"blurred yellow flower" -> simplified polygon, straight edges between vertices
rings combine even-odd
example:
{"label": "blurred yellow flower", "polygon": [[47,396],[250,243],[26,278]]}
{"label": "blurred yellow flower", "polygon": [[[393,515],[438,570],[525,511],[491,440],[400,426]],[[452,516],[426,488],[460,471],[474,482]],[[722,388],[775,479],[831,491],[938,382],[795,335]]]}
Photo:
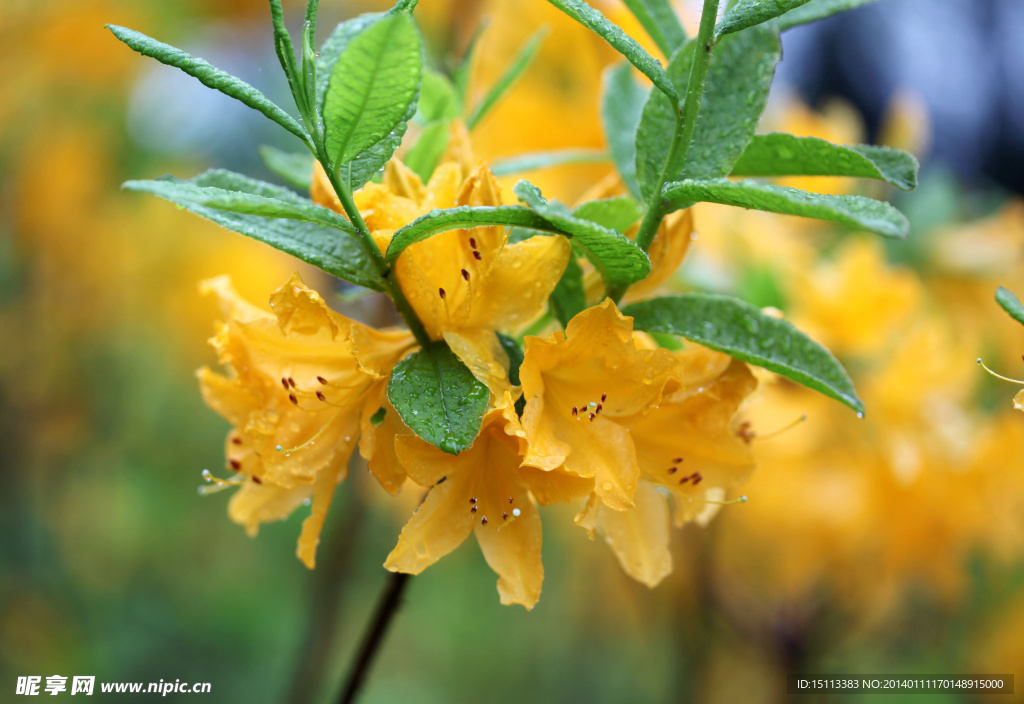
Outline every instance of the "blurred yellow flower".
{"label": "blurred yellow flower", "polygon": [[[261,523],[284,518],[312,496],[312,514],[304,523],[297,554],[308,567],[314,567],[316,544],[337,483],[346,478],[349,459],[358,440],[361,418],[379,408],[380,392],[391,369],[414,342],[407,331],[370,329],[330,310],[319,295],[306,287],[296,275],[270,297],[271,314],[239,298],[226,277],[206,281],[203,288],[219,297],[225,319],[212,341],[222,363],[231,367],[233,376],[225,376],[204,367],[198,372],[205,401],[235,426],[227,438],[227,463],[239,478],[222,484],[236,484],[241,487],[229,504],[229,516],[253,535]],[[402,481],[393,468],[370,466],[388,491],[396,493]]]}

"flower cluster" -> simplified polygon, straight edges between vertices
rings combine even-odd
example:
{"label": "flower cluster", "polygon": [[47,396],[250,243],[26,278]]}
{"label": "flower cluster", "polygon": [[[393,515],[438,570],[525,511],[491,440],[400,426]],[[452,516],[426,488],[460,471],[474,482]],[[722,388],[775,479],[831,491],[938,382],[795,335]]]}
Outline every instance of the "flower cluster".
{"label": "flower cluster", "polygon": [[[229,516],[254,534],[261,523],[281,519],[312,499],[312,512],[303,525],[297,555],[312,568],[319,535],[336,486],[344,478],[356,446],[381,485],[393,495],[408,481],[427,491],[384,564],[393,571],[417,574],[475,534],[489,565],[496,571],[501,602],[534,606],[542,585],[540,504],[586,502],[575,522],[591,534],[602,532],[628,575],[653,587],[671,571],[670,523],[707,522],[724,501],[727,491],[744,480],[755,466],[748,438],[734,427],[736,412],[757,385],[746,364],[694,344],[670,351],[638,331],[610,298],[596,303],[547,336],[525,336],[522,363],[513,363],[496,333],[518,333],[541,316],[572,252],[567,238],[538,236],[511,243],[508,227],[490,226],[446,232],[411,246],[398,258],[392,273],[432,340],[444,340],[491,396],[479,435],[469,448],[453,456],[417,437],[388,400],[387,381],[393,367],[418,346],[411,333],[396,329],[375,330],[332,311],[321,297],[295,277],[271,295],[270,313],[240,300],[224,278],[204,285],[220,299],[225,319],[212,341],[230,377],[203,368],[199,374],[206,401],[234,425],[227,442],[228,464],[240,488],[230,502]],[[462,206],[499,206],[505,202],[501,187],[483,162],[474,164],[462,129],[456,125],[448,153],[426,185],[397,159],[389,162],[381,184],[371,183],[355,194],[355,202],[383,253],[395,230],[434,209]],[[341,210],[324,173],[316,173],[311,191],[315,203]],[[665,226],[661,235],[675,237],[685,250],[691,229]]]}

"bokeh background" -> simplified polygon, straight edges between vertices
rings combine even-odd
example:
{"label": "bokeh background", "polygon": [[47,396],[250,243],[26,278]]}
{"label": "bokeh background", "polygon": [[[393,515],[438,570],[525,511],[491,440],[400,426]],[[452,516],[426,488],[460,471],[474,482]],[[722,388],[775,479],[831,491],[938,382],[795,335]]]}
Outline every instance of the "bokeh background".
{"label": "bokeh background", "polygon": [[[1024,105],[1023,6],[1016,0],[886,0],[853,13],[789,33],[764,131],[781,129],[847,143],[868,140],[910,149],[923,160],[921,188],[908,195],[845,179],[806,180],[802,188],[891,198],[912,220],[910,240],[894,243],[808,221],[709,207],[696,209],[698,239],[673,287],[734,293],[780,310],[843,358],[868,404],[867,418],[768,374],[745,416],[762,435],[807,413],[808,421],[758,444],[759,470],[745,490],[750,503],[726,508],[707,530],[689,526],[674,537],[675,573],[654,591],[627,579],[606,547],[572,526],[573,506],[545,511],[545,590],[534,612],[499,605],[492,575],[472,541],[415,580],[362,698],[367,702],[571,702],[784,701],[786,672],[1014,673],[1024,690],[1024,419],[1011,405],[1015,387],[982,374],[975,357],[1012,376],[1023,376],[1024,332],[993,303],[996,285],[1024,290]],[[152,199],[119,191],[121,181],[221,166],[270,179],[256,156],[259,143],[299,148],[260,116],[127,49],[102,28],[106,22],[130,26],[203,56],[285,102],[264,0],[5,0],[0,8],[0,554],[0,701],[12,700],[17,675],[95,675],[98,681],[195,681],[212,683],[211,702],[331,702],[386,575],[381,565],[417,497],[391,500],[360,470],[340,488],[314,573],[293,556],[301,515],[263,529],[255,541],[225,518],[226,494],[199,498],[200,470],[222,468],[226,424],[201,402],[193,370],[216,359],[207,344],[217,310],[197,292],[200,279],[229,272],[242,294],[260,303],[295,270],[326,293],[333,282],[288,257]],[[481,19],[490,18],[472,82],[479,95],[537,26],[551,27],[536,63],[473,135],[477,153],[487,160],[540,149],[603,146],[597,111],[601,68],[616,59],[607,47],[539,0],[422,0],[418,11],[436,67],[450,66]],[[585,165],[529,174],[544,190],[570,202],[608,173],[605,165]],[[381,3],[323,0],[321,31]],[[383,315],[378,301],[345,302],[336,305],[371,322]],[[603,0],[601,8],[649,44],[616,0]],[[678,4],[691,28],[697,17],[693,3]],[[285,9],[294,28],[303,9],[292,1]],[[977,701],[967,694],[931,697],[930,701]]]}

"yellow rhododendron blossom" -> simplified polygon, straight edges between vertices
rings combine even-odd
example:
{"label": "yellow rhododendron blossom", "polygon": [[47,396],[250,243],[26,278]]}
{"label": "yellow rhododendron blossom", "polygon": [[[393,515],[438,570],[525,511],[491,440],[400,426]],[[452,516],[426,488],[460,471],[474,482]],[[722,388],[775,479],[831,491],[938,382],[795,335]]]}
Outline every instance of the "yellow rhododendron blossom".
{"label": "yellow rhododendron blossom", "polygon": [[674,354],[679,365],[677,375],[666,384],[662,401],[648,412],[625,422],[635,446],[641,473],[632,508],[617,511],[602,504],[595,493],[575,522],[593,535],[602,531],[624,570],[635,579],[653,588],[673,570],[670,549],[670,515],[677,527],[694,520],[705,526],[720,508],[728,490],[747,480],[756,465],[748,440],[736,432],[733,423],[738,408],[756,387],[756,381],[744,363],[693,345]]}
{"label": "yellow rhododendron blossom", "polygon": [[526,403],[522,421],[529,445],[522,464],[550,471],[562,467],[580,477],[594,480],[594,490],[608,506],[619,510],[632,507],[640,470],[633,441],[625,421],[647,411],[660,400],[664,385],[678,363],[671,352],[660,349],[640,349],[634,341],[632,319],[624,317],[611,299],[580,313],[569,322],[564,333],[558,330],[546,338],[526,337],[525,357],[519,372]]}
{"label": "yellow rhododendron blossom", "polygon": [[[241,486],[229,504],[229,516],[254,536],[261,523],[285,518],[301,504],[312,497],[312,513],[303,526],[297,553],[307,566],[313,567],[320,532],[337,483],[346,478],[349,460],[359,438],[361,418],[379,408],[380,393],[392,368],[414,342],[408,331],[371,329],[329,310],[322,297],[304,285],[296,275],[270,297],[271,314],[239,298],[226,276],[205,282],[202,288],[218,296],[225,318],[212,342],[222,362],[235,372],[229,377],[203,367],[198,373],[205,401],[234,425],[227,442],[228,465],[238,476],[228,483]],[[402,483],[394,467],[370,464],[383,485],[394,494]]]}
{"label": "yellow rhododendron blossom", "polygon": [[[465,365],[499,397],[509,386],[507,375],[508,359],[495,334],[496,330],[516,330],[541,314],[568,261],[571,246],[564,237],[535,237],[519,243],[507,243],[509,227],[495,226],[445,232],[408,247],[397,260],[393,274],[431,339],[444,339]],[[381,250],[385,252],[395,230],[434,209],[462,206],[495,206],[505,204],[500,185],[482,162],[467,174],[466,142],[457,128],[453,132],[453,146],[426,186],[416,174],[394,159],[388,164],[382,184],[369,183],[355,195],[355,202]],[[313,197],[318,203],[339,209],[324,175],[319,170],[313,186]]]}
{"label": "yellow rhododendron blossom", "polygon": [[488,563],[499,576],[498,589],[503,604],[519,604],[531,609],[538,600],[543,579],[541,556],[541,521],[530,494],[535,482],[544,482],[545,477],[524,475],[520,470],[520,444],[523,433],[510,396],[506,392],[501,404],[486,414],[481,431],[471,447],[454,457],[414,436],[400,436],[395,443],[398,455],[413,481],[429,489],[424,501],[403,529],[397,545],[388,557],[385,566],[393,571],[417,574],[460,545],[473,532]]}

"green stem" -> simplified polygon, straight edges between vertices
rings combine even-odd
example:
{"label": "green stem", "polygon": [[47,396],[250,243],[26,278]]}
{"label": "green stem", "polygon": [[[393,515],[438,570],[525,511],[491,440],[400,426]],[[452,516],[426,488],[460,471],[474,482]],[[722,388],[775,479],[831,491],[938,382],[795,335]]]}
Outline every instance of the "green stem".
{"label": "green stem", "polygon": [[351,192],[339,179],[336,171],[327,166],[327,159],[318,157],[343,208],[360,236],[364,248],[384,282],[386,292],[392,299],[399,313],[420,345],[425,348],[431,343],[430,338],[397,281],[390,277],[391,268],[385,261],[355,203]]}
{"label": "green stem", "polygon": [[[684,163],[695,133],[700,106],[702,101],[714,46],[714,30],[717,19],[720,0],[704,0],[700,26],[695,42],[696,48],[683,106],[676,105],[674,130],[671,144],[654,191],[656,199],[649,206],[636,236],[636,243],[646,252],[650,247],[665,215],[666,204],[662,195],[663,188],[670,176],[668,172],[671,164]],[[622,287],[608,292],[614,301],[619,301],[629,287]]]}

